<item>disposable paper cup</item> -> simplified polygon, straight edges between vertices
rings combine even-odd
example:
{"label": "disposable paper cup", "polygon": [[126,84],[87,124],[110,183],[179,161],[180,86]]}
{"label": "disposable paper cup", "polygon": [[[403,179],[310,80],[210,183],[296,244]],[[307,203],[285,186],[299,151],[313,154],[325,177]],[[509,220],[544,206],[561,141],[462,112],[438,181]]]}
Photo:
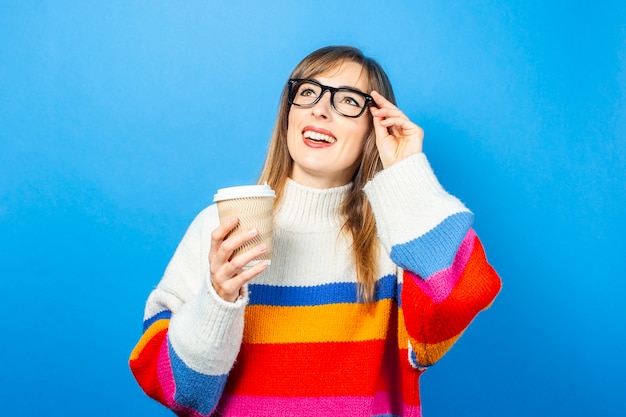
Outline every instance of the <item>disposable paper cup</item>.
{"label": "disposable paper cup", "polygon": [[244,268],[250,268],[262,260],[271,263],[272,249],[273,218],[272,214],[275,192],[267,185],[247,185],[219,189],[214,196],[214,201],[217,205],[220,221],[234,217],[238,217],[239,221],[238,226],[230,233],[232,235],[246,231],[252,228],[256,228],[258,232],[256,236],[234,252],[233,257],[245,252],[262,243],[267,246],[267,251],[247,264]]}

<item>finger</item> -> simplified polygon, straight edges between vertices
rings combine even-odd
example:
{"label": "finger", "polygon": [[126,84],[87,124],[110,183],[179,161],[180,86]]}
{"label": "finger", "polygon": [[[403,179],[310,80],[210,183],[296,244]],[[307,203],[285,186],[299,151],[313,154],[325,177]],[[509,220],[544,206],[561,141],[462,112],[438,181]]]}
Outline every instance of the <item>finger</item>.
{"label": "finger", "polygon": [[252,228],[244,231],[240,231],[234,234],[229,235],[228,238],[223,241],[218,251],[226,257],[226,259],[230,259],[233,253],[239,248],[257,236],[258,232],[256,228]]}
{"label": "finger", "polygon": [[388,107],[393,108],[397,108],[392,102],[388,100],[381,94],[374,90],[370,93],[370,94],[373,99],[378,107],[379,108]]}
{"label": "finger", "polygon": [[[378,118],[380,126],[385,127],[400,126],[408,128],[414,124],[401,110],[394,106],[395,107],[375,108],[371,108],[371,113],[374,118]],[[379,129],[378,134],[383,133],[382,129]]]}
{"label": "finger", "polygon": [[260,244],[245,252],[234,257],[231,261],[218,259],[210,264],[211,277],[211,281],[216,291],[222,298],[234,301],[239,293],[241,285],[261,272],[264,268],[254,268],[252,276],[244,267],[267,251],[266,244]]}
{"label": "finger", "polygon": [[269,265],[268,261],[264,260],[259,262],[253,266],[243,271],[235,276],[230,280],[232,284],[241,288],[245,284],[254,278],[266,269]]}
{"label": "finger", "polygon": [[233,258],[233,254],[240,248],[256,237],[258,233],[256,229],[252,229],[232,235],[222,242],[211,262],[211,271],[216,281],[222,282],[241,272],[242,268],[250,261],[266,251],[266,245],[262,244],[244,252]]}
{"label": "finger", "polygon": [[233,217],[228,219],[223,222],[212,232],[211,237],[211,244],[209,256],[209,260],[213,260],[217,254],[218,251],[222,243],[226,238],[236,227],[238,223],[238,217]]}
{"label": "finger", "polygon": [[245,266],[250,264],[254,259],[258,258],[262,255],[267,251],[267,246],[263,243],[258,245],[234,256],[229,262],[232,267],[236,271],[233,275],[241,272]]}
{"label": "finger", "polygon": [[269,264],[268,261],[262,261],[246,269],[241,271],[236,275],[222,282],[217,282],[212,279],[212,284],[218,294],[224,299],[230,301],[235,301],[239,295],[243,286],[262,272],[267,268]]}
{"label": "finger", "polygon": [[419,127],[403,116],[402,117],[380,118],[377,117],[374,123],[375,131],[378,139],[382,139],[389,135],[396,136],[406,136],[419,135],[421,131]]}
{"label": "finger", "polygon": [[408,119],[404,117],[388,117],[390,118],[385,118],[380,121],[381,125],[388,128],[393,127],[401,128],[406,131],[417,131],[418,126],[413,123]]}
{"label": "finger", "polygon": [[382,108],[373,108],[372,110],[372,114],[377,117],[385,118],[396,117],[403,117],[407,119],[409,118],[401,111],[401,110],[396,107],[391,108],[389,107],[384,107]]}
{"label": "finger", "polygon": [[373,119],[374,129],[377,143],[378,143],[389,135],[389,131],[388,131],[387,127],[382,124],[383,118],[374,116]]}

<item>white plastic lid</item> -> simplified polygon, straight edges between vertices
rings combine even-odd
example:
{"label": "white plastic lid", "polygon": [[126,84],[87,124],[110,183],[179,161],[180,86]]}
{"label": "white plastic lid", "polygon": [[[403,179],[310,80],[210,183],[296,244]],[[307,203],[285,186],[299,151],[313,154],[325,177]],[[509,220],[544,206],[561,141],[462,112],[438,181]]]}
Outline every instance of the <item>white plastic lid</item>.
{"label": "white plastic lid", "polygon": [[270,197],[275,198],[275,191],[270,188],[268,184],[262,185],[252,185],[231,187],[219,189],[215,195],[213,201],[216,202],[226,200],[239,198],[260,197]]}

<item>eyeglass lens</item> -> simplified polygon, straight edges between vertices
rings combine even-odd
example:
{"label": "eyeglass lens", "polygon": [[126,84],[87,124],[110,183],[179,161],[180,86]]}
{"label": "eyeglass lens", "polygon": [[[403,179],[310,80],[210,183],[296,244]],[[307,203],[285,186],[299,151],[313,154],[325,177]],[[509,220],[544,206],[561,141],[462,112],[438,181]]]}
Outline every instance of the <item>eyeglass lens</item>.
{"label": "eyeglass lens", "polygon": [[[356,116],[362,113],[363,109],[367,105],[366,97],[352,90],[343,88],[339,88],[331,92],[333,107],[340,113],[347,116]],[[301,106],[307,106],[315,104],[323,93],[324,88],[320,85],[309,81],[301,81],[293,86],[292,97],[293,104]]]}

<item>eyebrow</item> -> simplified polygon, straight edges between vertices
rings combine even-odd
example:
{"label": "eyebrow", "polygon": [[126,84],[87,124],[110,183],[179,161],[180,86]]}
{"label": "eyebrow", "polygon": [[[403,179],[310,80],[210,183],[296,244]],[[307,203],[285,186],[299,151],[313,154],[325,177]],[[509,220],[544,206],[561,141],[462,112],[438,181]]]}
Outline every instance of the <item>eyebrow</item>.
{"label": "eyebrow", "polygon": [[[343,86],[334,87],[332,88],[348,89],[354,91],[359,92],[365,95],[370,95],[355,87],[347,85],[341,85]],[[322,83],[322,82],[315,78],[310,78],[308,79],[316,82],[322,85],[326,86],[326,85]],[[332,86],[327,86],[330,87]]]}

